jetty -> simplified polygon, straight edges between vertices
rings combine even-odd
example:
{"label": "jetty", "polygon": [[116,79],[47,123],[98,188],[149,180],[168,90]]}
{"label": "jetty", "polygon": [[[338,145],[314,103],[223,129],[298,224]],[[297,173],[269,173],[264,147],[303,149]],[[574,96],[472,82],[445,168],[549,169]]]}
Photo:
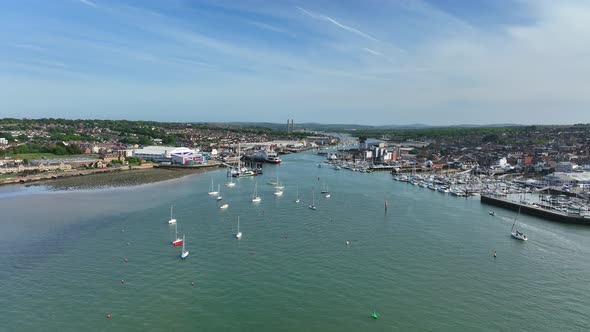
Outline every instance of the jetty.
{"label": "jetty", "polygon": [[582,215],[578,213],[573,213],[551,210],[535,205],[521,203],[502,198],[489,196],[485,195],[481,195],[480,202],[482,203],[516,211],[520,209],[521,213],[543,218],[554,221],[565,223],[590,225],[590,215]]}

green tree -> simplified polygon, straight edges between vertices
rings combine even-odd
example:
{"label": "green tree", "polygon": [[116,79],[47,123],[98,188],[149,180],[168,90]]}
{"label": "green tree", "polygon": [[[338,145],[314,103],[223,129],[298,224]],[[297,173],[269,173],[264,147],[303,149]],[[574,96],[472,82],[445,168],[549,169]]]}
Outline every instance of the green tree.
{"label": "green tree", "polygon": [[163,144],[168,145],[175,145],[176,143],[176,137],[174,136],[167,136],[163,138]]}

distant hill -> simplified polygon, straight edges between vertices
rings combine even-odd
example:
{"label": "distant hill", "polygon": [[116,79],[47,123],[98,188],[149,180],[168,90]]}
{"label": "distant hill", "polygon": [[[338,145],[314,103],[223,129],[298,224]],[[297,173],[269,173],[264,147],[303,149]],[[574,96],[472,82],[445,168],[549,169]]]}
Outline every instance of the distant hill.
{"label": "distant hill", "polygon": [[[389,129],[393,130],[414,129],[441,128],[474,128],[497,127],[512,127],[523,126],[518,124],[487,124],[483,125],[469,124],[465,124],[441,126],[437,126],[421,124],[388,125],[370,126],[372,125],[345,124],[333,124],[311,123],[295,123],[294,125],[296,130],[304,129],[314,131],[344,131],[367,130],[385,130]],[[286,123],[254,122],[229,122],[227,123],[212,123],[210,124],[239,126],[250,127],[265,127],[280,130],[285,130],[287,126]]]}

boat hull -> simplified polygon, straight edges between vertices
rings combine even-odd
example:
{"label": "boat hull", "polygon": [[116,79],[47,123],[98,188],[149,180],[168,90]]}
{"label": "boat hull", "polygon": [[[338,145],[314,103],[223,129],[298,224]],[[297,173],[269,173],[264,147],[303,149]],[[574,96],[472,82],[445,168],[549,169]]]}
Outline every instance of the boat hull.
{"label": "boat hull", "polygon": [[182,239],[178,239],[172,242],[173,247],[174,246],[178,246],[182,245],[183,241]]}
{"label": "boat hull", "polygon": [[527,235],[520,235],[515,233],[511,233],[511,237],[517,240],[523,241],[527,241],[529,239],[525,236]]}

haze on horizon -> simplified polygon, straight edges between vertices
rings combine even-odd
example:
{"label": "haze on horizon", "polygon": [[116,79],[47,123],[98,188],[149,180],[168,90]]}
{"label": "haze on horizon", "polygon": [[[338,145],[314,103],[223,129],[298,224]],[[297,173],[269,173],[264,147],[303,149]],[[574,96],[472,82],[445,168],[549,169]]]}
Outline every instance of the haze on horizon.
{"label": "haze on horizon", "polygon": [[376,125],[421,123],[431,125],[513,123],[528,124],[565,124],[589,122],[590,43],[585,42],[590,34],[590,0],[492,0],[470,1],[452,0],[274,1],[186,0],[165,1],[97,0],[21,0],[0,4],[0,117],[50,117],[202,122],[285,122],[350,123]]}

